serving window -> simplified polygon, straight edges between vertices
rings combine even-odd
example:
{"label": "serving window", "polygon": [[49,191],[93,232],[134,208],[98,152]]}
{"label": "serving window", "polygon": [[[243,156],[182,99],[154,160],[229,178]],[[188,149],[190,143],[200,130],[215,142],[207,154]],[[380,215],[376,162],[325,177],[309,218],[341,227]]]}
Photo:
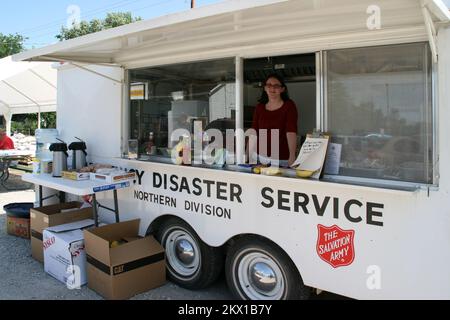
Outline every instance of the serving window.
{"label": "serving window", "polygon": [[333,142],[342,144],[342,151],[339,175],[363,178],[400,181],[428,184],[432,184],[433,154],[433,118],[431,86],[431,64],[428,43],[411,44],[329,51],[326,55],[326,128],[331,134]]}
{"label": "serving window", "polygon": [[223,130],[235,128],[235,59],[221,59],[216,60],[139,69],[130,71],[130,138],[138,140],[139,150],[139,159],[161,161],[170,163],[171,157],[171,151],[177,142],[171,141],[172,132],[177,129],[184,129],[193,135],[195,125],[201,124],[201,130],[212,128]]}
{"label": "serving window", "polygon": [[247,111],[244,117],[244,121],[251,123],[254,109],[260,99],[264,84],[263,83],[267,76],[275,73],[281,76],[285,83],[290,99],[295,103],[298,112],[297,127],[298,131],[297,140],[297,155],[299,151],[302,143],[305,139],[307,134],[312,132],[317,126],[316,115],[317,111],[316,70],[316,54],[308,54],[268,57],[244,60],[244,106]]}
{"label": "serving window", "polygon": [[[183,128],[193,135],[195,122],[201,122],[203,130],[218,129],[224,133],[228,129],[236,129],[236,123],[243,123],[244,130],[251,127],[253,112],[261,93],[262,83],[267,75],[276,72],[284,78],[291,98],[298,107],[298,150],[306,135],[316,128],[330,134],[331,142],[342,145],[338,173],[325,178],[348,180],[369,185],[378,180],[382,185],[412,184],[433,184],[434,142],[432,84],[432,66],[428,43],[407,44],[326,51],[322,53],[245,59],[243,63],[242,94],[236,91],[236,69],[239,73],[235,58],[180,64],[131,70],[129,74],[131,90],[130,110],[131,114],[130,137],[139,141],[139,159],[171,163],[171,150],[175,147],[170,137],[174,129]],[[239,108],[234,104],[241,98],[244,104]],[[323,54],[322,60],[315,58]],[[317,66],[316,61],[323,61]]]}

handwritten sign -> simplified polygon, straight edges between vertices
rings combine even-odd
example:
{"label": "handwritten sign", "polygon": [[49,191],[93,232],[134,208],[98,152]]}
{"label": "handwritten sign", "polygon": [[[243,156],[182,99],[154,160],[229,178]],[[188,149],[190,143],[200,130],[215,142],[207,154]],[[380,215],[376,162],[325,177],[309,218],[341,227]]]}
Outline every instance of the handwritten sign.
{"label": "handwritten sign", "polygon": [[324,163],[328,145],[329,137],[323,137],[315,138],[308,136],[305,141],[296,160],[291,166],[299,170],[311,171],[315,172],[312,177],[318,179],[320,176]]}

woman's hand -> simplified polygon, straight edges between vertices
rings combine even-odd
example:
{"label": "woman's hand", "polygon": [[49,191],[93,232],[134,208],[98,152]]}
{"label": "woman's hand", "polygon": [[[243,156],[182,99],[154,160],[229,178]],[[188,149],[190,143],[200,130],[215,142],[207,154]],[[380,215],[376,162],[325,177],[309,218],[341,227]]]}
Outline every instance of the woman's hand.
{"label": "woman's hand", "polygon": [[294,156],[290,156],[288,160],[288,165],[290,168],[295,161],[296,160]]}

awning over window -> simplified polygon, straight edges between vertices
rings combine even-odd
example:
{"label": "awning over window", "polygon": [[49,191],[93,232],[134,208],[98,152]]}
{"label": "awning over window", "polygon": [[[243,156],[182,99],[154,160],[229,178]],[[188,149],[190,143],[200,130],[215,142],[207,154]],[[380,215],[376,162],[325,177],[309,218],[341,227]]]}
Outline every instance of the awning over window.
{"label": "awning over window", "polygon": [[[450,15],[442,0],[379,0],[375,2],[371,0],[260,0],[232,0],[217,4],[136,23],[100,32],[16,55],[15,60],[68,61],[115,64],[131,68],[240,55],[244,57],[256,57],[306,52],[355,46],[365,46],[430,40],[436,23],[450,21]],[[380,26],[376,28],[368,23],[375,18],[379,17]]]}

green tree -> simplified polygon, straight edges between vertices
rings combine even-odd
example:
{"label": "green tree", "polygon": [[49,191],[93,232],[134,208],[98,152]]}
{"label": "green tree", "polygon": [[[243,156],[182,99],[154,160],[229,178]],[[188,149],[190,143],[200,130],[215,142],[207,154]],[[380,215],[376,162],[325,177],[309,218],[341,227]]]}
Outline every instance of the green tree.
{"label": "green tree", "polygon": [[106,18],[104,20],[104,28],[107,29],[118,27],[124,25],[138,21],[143,20],[139,17],[133,18],[131,12],[125,12],[121,13],[119,12],[117,13],[108,13]]}
{"label": "green tree", "polygon": [[41,128],[46,129],[52,129],[56,128],[56,112],[47,112],[45,113],[41,113]]}
{"label": "green tree", "polygon": [[21,35],[17,34],[13,34],[5,35],[1,33],[0,34],[0,58],[2,58],[21,52],[24,48],[24,44],[23,44],[26,39],[26,38]]}
{"label": "green tree", "polygon": [[108,13],[105,19],[101,20],[97,19],[94,19],[88,22],[83,20],[78,26],[73,24],[72,28],[68,28],[63,26],[59,34],[55,37],[61,41],[72,39],[75,38],[92,33],[98,32],[107,29],[113,28],[131,23],[142,20],[140,17],[133,18],[131,12],[119,12],[115,13]]}
{"label": "green tree", "polygon": [[[19,114],[13,115],[11,126],[11,132],[18,132],[27,135],[34,135],[35,130],[38,128],[37,122],[38,118],[38,113],[32,113],[30,114]],[[56,128],[56,112],[48,112],[44,113],[41,113],[41,128],[44,129]]]}

